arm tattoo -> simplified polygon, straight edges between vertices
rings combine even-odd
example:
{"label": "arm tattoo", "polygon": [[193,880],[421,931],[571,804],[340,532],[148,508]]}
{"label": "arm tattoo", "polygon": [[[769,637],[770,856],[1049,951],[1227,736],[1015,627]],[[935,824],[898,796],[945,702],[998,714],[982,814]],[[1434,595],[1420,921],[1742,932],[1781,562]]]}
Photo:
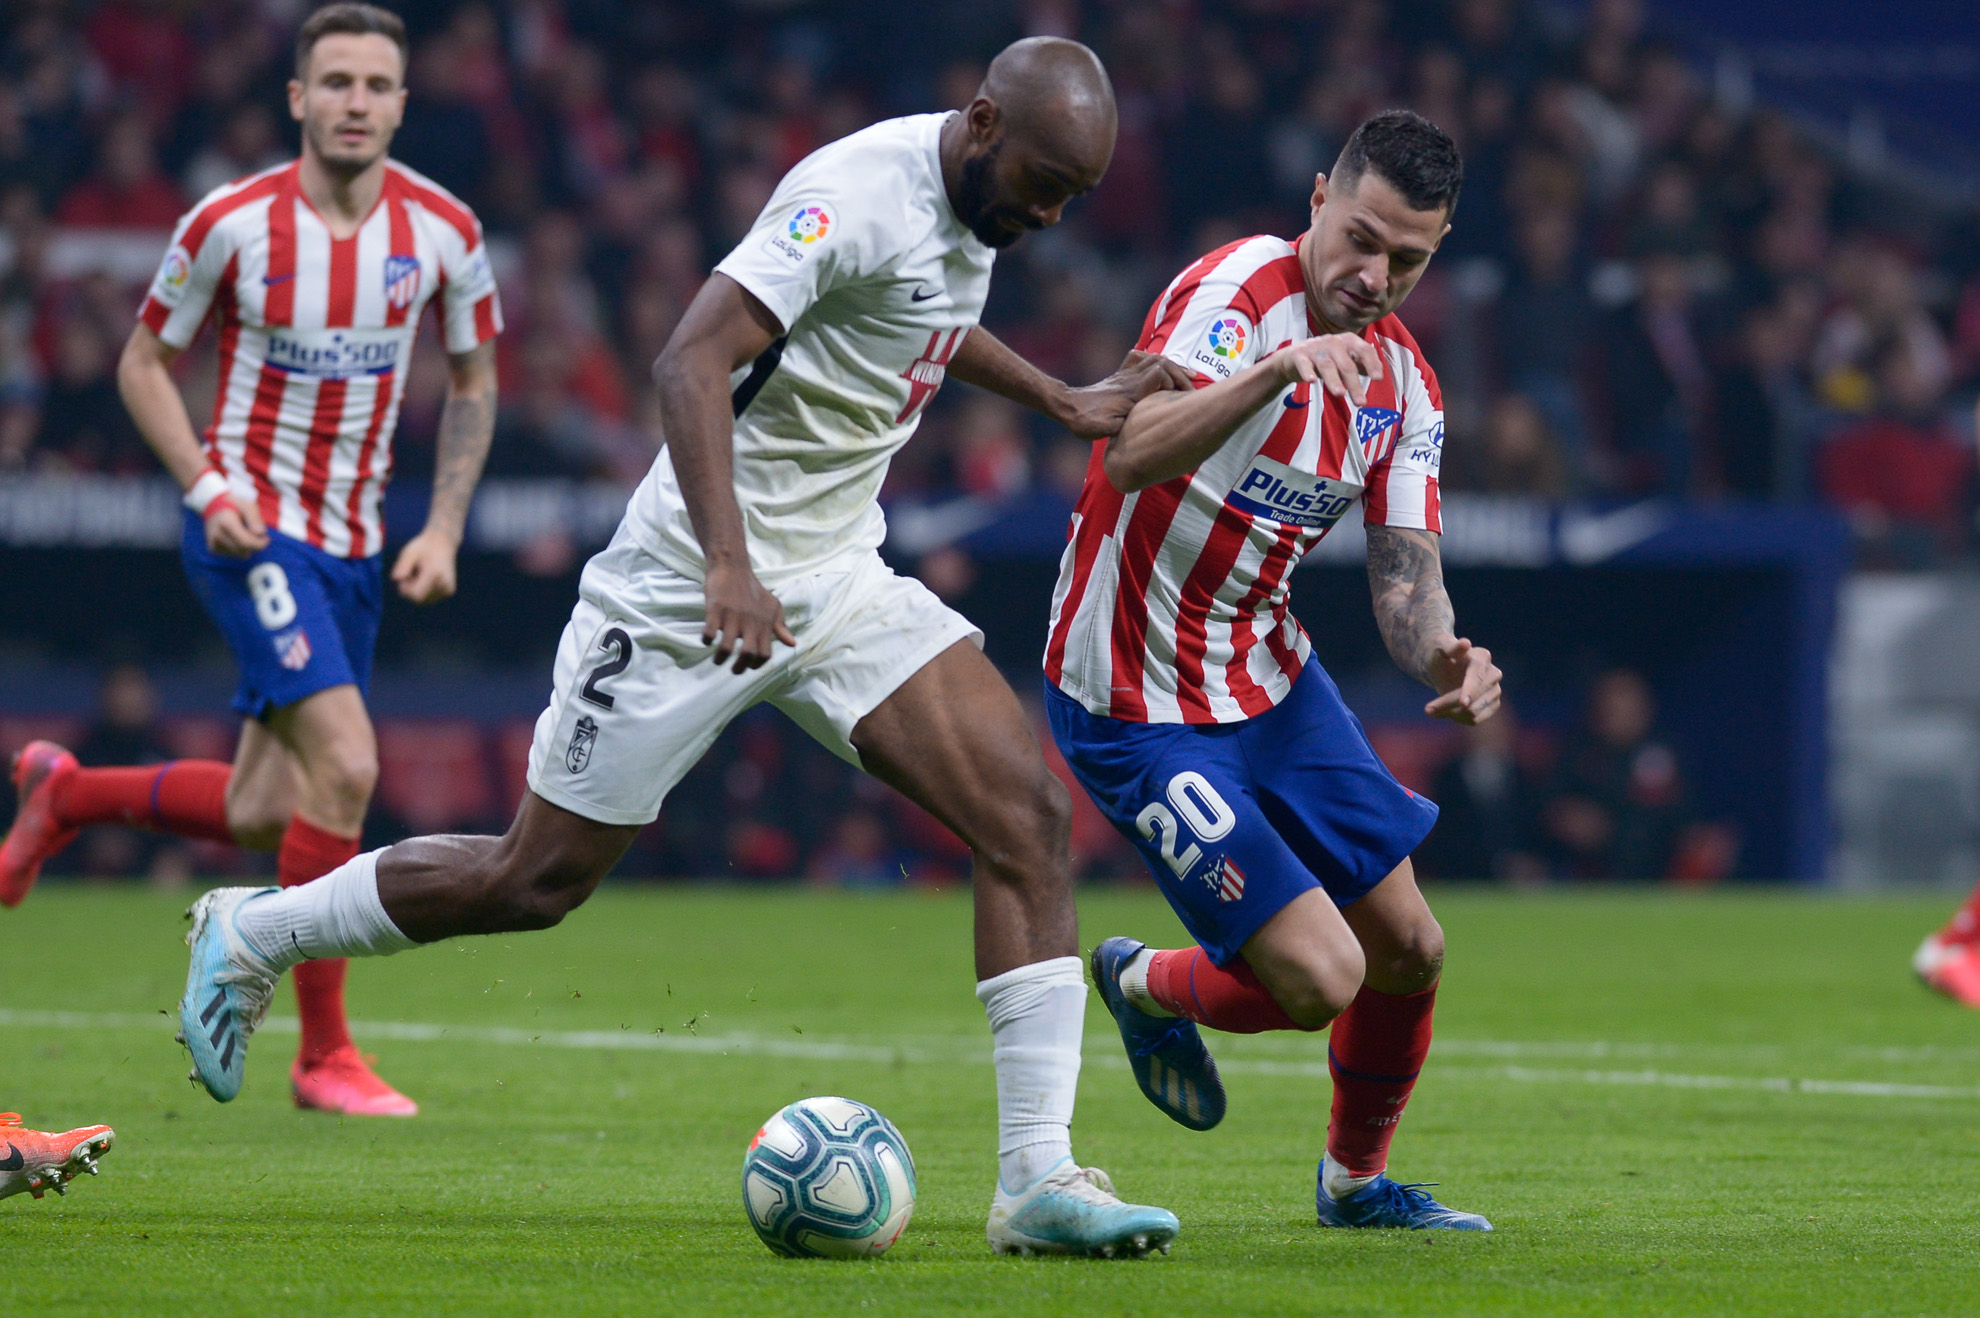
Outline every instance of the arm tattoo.
{"label": "arm tattoo", "polygon": [[429,524],[451,525],[457,532],[463,530],[472,496],[484,466],[494,432],[495,408],[492,343],[485,343],[456,361],[473,362],[487,379],[487,386],[473,391],[450,388],[440,420],[436,446],[435,469]]}
{"label": "arm tattoo", "polygon": [[1391,657],[1404,672],[1427,683],[1435,640],[1454,634],[1454,613],[1443,583],[1438,536],[1431,532],[1369,525],[1367,529],[1367,567],[1376,621]]}

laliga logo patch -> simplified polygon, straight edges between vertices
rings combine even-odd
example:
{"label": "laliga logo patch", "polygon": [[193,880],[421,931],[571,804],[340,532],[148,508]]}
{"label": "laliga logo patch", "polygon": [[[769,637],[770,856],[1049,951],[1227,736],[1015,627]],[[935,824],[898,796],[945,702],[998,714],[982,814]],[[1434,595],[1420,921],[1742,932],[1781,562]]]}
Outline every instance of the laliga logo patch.
{"label": "laliga logo patch", "polygon": [[1229,379],[1235,372],[1238,360],[1244,352],[1248,337],[1248,327],[1244,320],[1235,315],[1226,314],[1213,322],[1202,345],[1191,351],[1189,364],[1198,367],[1219,380]]}
{"label": "laliga logo patch", "polygon": [[574,729],[566,755],[567,770],[574,775],[582,773],[588,765],[596,741],[598,726],[591,716],[585,715],[580,717]]}
{"label": "laliga logo patch", "polygon": [[1213,354],[1226,359],[1234,359],[1243,353],[1247,339],[1246,328],[1243,321],[1233,317],[1226,317],[1213,322],[1208,335],[1208,344]]}
{"label": "laliga logo patch", "polygon": [[189,263],[183,251],[175,247],[167,256],[161,272],[161,282],[165,288],[176,290],[182,288],[189,278]]}
{"label": "laliga logo patch", "polygon": [[799,208],[788,223],[788,232],[790,238],[801,244],[809,245],[826,237],[831,225],[830,215],[817,205]]}
{"label": "laliga logo patch", "polygon": [[1398,427],[1402,418],[1400,412],[1391,409],[1376,407],[1364,407],[1355,412],[1354,423],[1355,439],[1369,460],[1375,460],[1377,447],[1390,432]]}
{"label": "laliga logo patch", "polygon": [[394,310],[406,310],[414,300],[421,282],[421,266],[418,257],[394,254],[387,257],[384,266],[384,289],[387,302]]}

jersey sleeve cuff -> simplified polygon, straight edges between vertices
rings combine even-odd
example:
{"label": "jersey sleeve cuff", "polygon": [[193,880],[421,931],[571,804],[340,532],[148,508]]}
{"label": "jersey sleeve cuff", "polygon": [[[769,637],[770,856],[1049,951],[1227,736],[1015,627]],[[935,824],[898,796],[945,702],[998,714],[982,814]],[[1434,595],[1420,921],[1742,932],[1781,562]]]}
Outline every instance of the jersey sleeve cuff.
{"label": "jersey sleeve cuff", "polygon": [[755,271],[731,265],[726,261],[715,266],[715,272],[726,275],[758,300],[777,318],[781,332],[787,334],[802,308],[794,309],[788,305],[788,293],[773,286]]}

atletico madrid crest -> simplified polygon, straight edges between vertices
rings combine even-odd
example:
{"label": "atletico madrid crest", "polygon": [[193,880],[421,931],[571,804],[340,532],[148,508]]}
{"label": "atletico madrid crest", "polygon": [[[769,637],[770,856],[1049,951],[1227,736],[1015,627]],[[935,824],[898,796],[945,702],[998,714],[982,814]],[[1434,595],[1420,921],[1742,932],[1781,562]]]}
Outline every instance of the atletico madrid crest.
{"label": "atletico madrid crest", "polygon": [[384,289],[387,302],[395,311],[409,308],[417,295],[421,280],[421,264],[416,256],[392,254],[387,257],[384,267]]}
{"label": "atletico madrid crest", "polygon": [[1221,902],[1235,902],[1241,899],[1245,884],[1245,874],[1233,860],[1227,856],[1219,858],[1204,877]]}

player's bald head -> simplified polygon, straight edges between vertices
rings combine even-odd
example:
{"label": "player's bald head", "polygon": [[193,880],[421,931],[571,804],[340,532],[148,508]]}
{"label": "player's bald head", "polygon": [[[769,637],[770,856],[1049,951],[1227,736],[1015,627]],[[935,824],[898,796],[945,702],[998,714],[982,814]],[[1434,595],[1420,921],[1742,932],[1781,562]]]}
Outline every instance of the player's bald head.
{"label": "player's bald head", "polygon": [[986,245],[1006,247],[1025,233],[1057,224],[1066,202],[1097,187],[1111,159],[1118,121],[1111,84],[1098,58],[1082,44],[1059,38],[1029,38],[1010,45],[993,60],[974,100],[944,131],[943,168],[954,211]]}
{"label": "player's bald head", "polygon": [[999,110],[1005,132],[1091,170],[1096,180],[1111,158],[1117,127],[1117,110],[1111,82],[1095,52],[1077,42],[1057,37],[1032,37],[1007,46],[990,64],[977,98],[992,102]]}

